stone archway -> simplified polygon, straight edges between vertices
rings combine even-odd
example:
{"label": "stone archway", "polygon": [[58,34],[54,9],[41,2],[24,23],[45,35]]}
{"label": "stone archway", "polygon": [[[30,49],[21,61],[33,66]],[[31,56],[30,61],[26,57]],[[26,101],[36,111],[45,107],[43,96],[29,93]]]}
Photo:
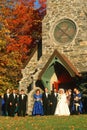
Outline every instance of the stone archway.
{"label": "stone archway", "polygon": [[44,73],[41,78],[41,79],[43,83],[44,87],[48,87],[49,90],[52,90],[54,88],[58,89],[57,90],[61,87],[65,89],[71,88],[71,89],[75,87],[75,85],[74,78],[76,77],[72,77],[65,67],[61,64],[58,62],[56,62],[52,64],[50,68],[49,66],[48,68]]}
{"label": "stone archway", "polygon": [[74,82],[75,77],[79,76],[79,74],[77,70],[75,68],[66,57],[62,54],[60,54],[56,49],[53,54],[51,56],[47,63],[44,67],[42,71],[39,75],[39,79],[40,78],[42,82],[44,87],[48,87],[49,90],[53,89],[53,86],[57,88],[57,90],[61,87],[66,89],[71,88],[71,89],[75,87],[75,80]]}

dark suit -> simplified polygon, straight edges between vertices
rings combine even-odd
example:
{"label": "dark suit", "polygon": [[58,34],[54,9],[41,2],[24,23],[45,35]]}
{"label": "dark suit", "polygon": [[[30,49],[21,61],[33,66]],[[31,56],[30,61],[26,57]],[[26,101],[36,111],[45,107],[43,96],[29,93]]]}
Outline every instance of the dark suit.
{"label": "dark suit", "polygon": [[[27,99],[27,95],[25,94],[21,95],[23,94],[20,94],[19,97],[18,110],[18,111],[19,116],[25,116],[26,115],[26,111]],[[22,96],[23,96],[23,97],[22,98]]]}
{"label": "dark suit", "polygon": [[49,93],[47,97],[45,92],[44,94],[43,92],[42,96],[43,104],[44,115],[49,115],[50,113],[50,97]]}
{"label": "dark suit", "polygon": [[15,111],[18,103],[17,96],[15,93],[15,98],[13,92],[10,96],[10,116],[14,116],[15,115]]}
{"label": "dark suit", "polygon": [[2,114],[2,99],[0,95],[0,117]]}
{"label": "dark suit", "polygon": [[5,107],[5,116],[10,116],[10,93],[9,96],[6,92],[4,95]]}
{"label": "dark suit", "polygon": [[55,112],[56,107],[57,103],[57,99],[58,95],[57,93],[51,93],[50,98],[50,113],[52,116]]}

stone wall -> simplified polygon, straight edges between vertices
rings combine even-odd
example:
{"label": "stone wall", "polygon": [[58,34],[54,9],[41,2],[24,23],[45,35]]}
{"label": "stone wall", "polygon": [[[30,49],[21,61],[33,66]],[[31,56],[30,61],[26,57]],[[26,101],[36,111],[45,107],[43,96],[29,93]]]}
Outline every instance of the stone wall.
{"label": "stone wall", "polygon": [[[87,71],[87,38],[87,5],[87,1],[85,0],[52,0],[48,0],[47,10],[47,14],[43,21],[43,54],[50,55],[51,52],[51,55],[55,48],[61,53],[64,53],[71,62],[77,69],[80,73],[81,72]],[[63,19],[64,18],[68,18],[72,20],[76,23],[77,28],[77,32],[76,36],[72,42],[70,43],[60,44],[62,43],[56,43],[54,39],[53,38],[53,34],[52,34],[56,23],[61,19]]]}

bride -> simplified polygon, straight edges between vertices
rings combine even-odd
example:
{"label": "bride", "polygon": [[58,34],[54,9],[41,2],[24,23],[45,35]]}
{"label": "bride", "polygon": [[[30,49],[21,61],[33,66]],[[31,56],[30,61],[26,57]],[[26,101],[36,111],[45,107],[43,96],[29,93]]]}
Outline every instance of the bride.
{"label": "bride", "polygon": [[58,94],[58,101],[55,112],[55,115],[59,115],[59,116],[63,115],[66,116],[70,115],[70,113],[67,101],[66,95],[64,91],[64,89],[60,88]]}

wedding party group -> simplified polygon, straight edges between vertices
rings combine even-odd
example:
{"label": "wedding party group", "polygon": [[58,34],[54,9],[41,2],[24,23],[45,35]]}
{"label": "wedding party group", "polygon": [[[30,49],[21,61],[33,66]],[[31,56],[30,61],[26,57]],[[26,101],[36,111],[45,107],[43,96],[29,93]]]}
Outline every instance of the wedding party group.
{"label": "wedding party group", "polygon": [[7,89],[5,94],[1,96],[0,101],[1,99],[0,104],[1,111],[0,109],[1,112],[0,112],[2,116],[9,116],[13,117],[17,114],[19,116],[26,116],[26,111],[27,107],[26,109],[27,103],[27,95],[26,95],[24,90],[22,89],[19,94],[18,91],[15,89],[14,88],[11,92],[10,89]]}
{"label": "wedding party group", "polygon": [[[36,89],[35,93],[33,95],[34,102],[32,112],[32,116],[36,116],[53,115],[64,116],[68,116],[72,114],[82,114],[83,112],[82,95],[80,91],[76,88],[73,89],[73,91],[70,89],[64,90],[64,88],[59,88],[58,92],[55,88],[49,93],[48,88],[45,88],[43,93],[40,89]],[[27,109],[28,97],[24,90],[23,89],[19,92],[17,92],[14,88],[11,93],[9,89],[8,88],[6,92],[0,99],[0,112],[2,116],[10,116],[14,117],[15,115],[19,116],[23,116],[23,117],[27,115]]]}
{"label": "wedding party group", "polygon": [[77,88],[74,88],[73,93],[71,89],[66,90],[66,91],[62,88],[59,89],[57,93],[57,90],[55,89],[52,91],[51,92],[49,95],[48,91],[48,87],[47,89],[46,87],[44,93],[41,94],[39,89],[37,89],[35,94],[34,95],[34,104],[33,108],[32,115],[54,115],[65,116],[69,116],[71,114],[82,114],[83,112],[82,96],[82,94],[80,92]]}

